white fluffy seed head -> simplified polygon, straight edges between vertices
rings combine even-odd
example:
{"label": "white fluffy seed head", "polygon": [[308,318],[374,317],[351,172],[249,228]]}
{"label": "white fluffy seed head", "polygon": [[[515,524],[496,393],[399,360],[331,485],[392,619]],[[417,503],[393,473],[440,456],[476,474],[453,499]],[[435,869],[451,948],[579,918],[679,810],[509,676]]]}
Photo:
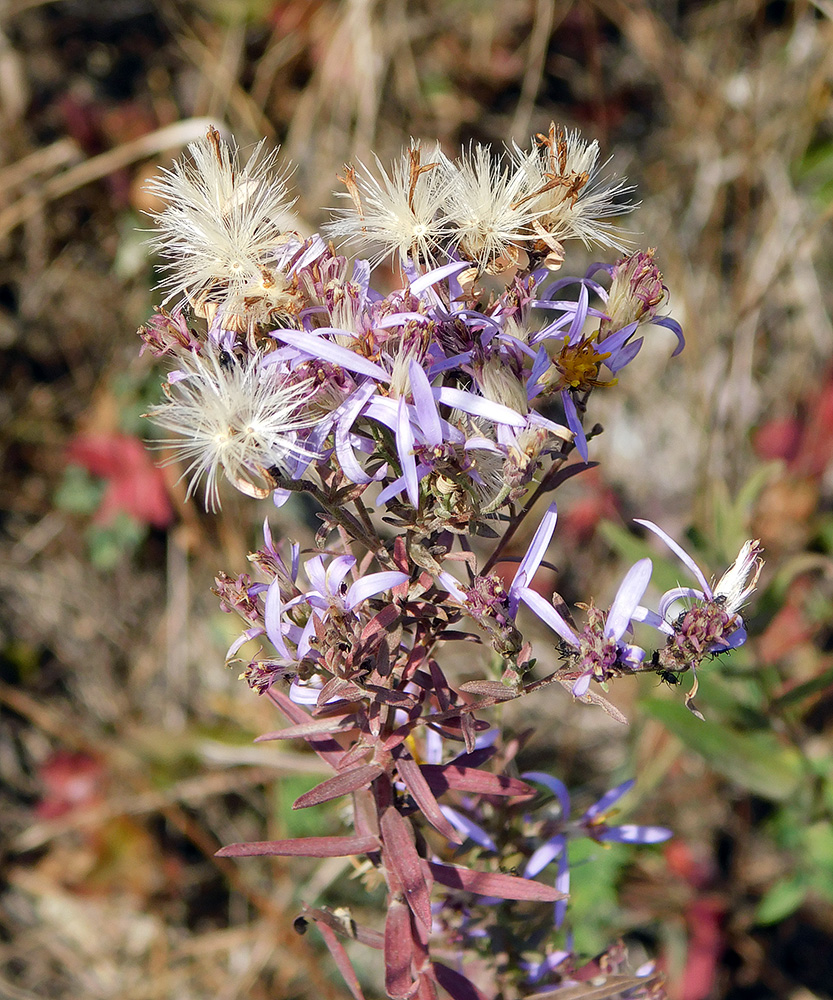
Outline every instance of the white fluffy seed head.
{"label": "white fluffy seed head", "polygon": [[599,142],[582,140],[579,130],[561,130],[552,126],[547,136],[539,136],[535,147],[528,153],[513,143],[512,155],[517,167],[525,176],[525,188],[529,203],[537,212],[537,223],[550,239],[559,243],[572,238],[580,239],[587,247],[594,245],[624,250],[628,244],[627,236],[605,219],[632,211],[636,205],[620,199],[634,189],[623,179],[599,176]]}
{"label": "white fluffy seed head", "polygon": [[303,413],[303,403],[309,392],[308,382],[292,383],[274,367],[264,366],[258,357],[242,362],[225,352],[204,348],[202,354],[189,357],[177,379],[166,384],[167,401],[149,410],[148,417],[177,436],[155,442],[158,447],[170,449],[172,453],[167,463],[182,461],[188,463],[182,475],[189,480],[188,497],[203,480],[206,510],[219,508],[218,475],[221,471],[234,486],[252,495],[265,495],[272,486],[263,472],[275,467],[286,474],[290,459],[308,455],[296,432],[311,425],[313,419]]}
{"label": "white fluffy seed head", "polygon": [[453,243],[461,257],[473,262],[480,271],[500,272],[516,262],[520,246],[530,239],[530,226],[537,214],[537,208],[524,199],[526,176],[522,170],[505,166],[501,158],[492,157],[489,147],[477,144],[453,163],[444,157],[444,165],[452,180],[445,208],[453,233]]}
{"label": "white fluffy seed head", "polygon": [[374,266],[393,253],[399,261],[407,257],[417,266],[430,267],[445,258],[448,230],[442,211],[449,183],[448,173],[442,169],[441,154],[437,145],[426,150],[413,138],[409,148],[404,149],[388,173],[375,156],[376,174],[359,161],[359,170],[348,168],[344,181],[348,190],[336,194],[351,201],[350,207],[335,209],[340,217],[323,226],[323,231],[335,240],[352,244],[361,253],[366,253]]}
{"label": "white fluffy seed head", "polygon": [[165,303],[173,299],[199,307],[206,299],[224,308],[226,316],[238,318],[246,313],[247,302],[275,298],[285,281],[273,266],[281,244],[294,237],[295,219],[290,210],[295,201],[287,194],[286,171],[276,168],[277,149],[265,154],[263,141],[257,144],[244,166],[240,160],[239,149],[224,142],[213,128],[205,139],[189,144],[190,159],[182,159],[148,182],[148,190],[167,203],[165,209],[152,215],[158,230],[150,243],[163,259],[167,275],[159,286],[167,292]]}

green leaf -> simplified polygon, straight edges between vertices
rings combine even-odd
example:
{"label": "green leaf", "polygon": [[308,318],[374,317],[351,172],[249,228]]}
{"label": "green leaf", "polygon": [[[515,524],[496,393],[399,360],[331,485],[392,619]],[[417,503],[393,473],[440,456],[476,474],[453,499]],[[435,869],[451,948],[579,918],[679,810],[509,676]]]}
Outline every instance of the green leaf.
{"label": "green leaf", "polygon": [[821,691],[828,690],[833,684],[833,666],[812,679],[791,689],[773,701],[773,707],[780,710],[790,705],[800,702]]}
{"label": "green leaf", "polygon": [[805,836],[808,858],[813,869],[817,868],[821,871],[828,872],[833,871],[833,828],[828,821],[824,820],[813,823],[806,829]]}
{"label": "green leaf", "polygon": [[87,527],[85,534],[91,563],[97,568],[103,570],[111,570],[123,560],[131,557],[148,535],[148,527],[124,512],[120,512],[112,521],[105,525],[92,524]]}
{"label": "green leaf", "polygon": [[759,903],[755,915],[756,922],[760,924],[773,924],[781,921],[797,910],[803,902],[809,887],[803,872],[782,880],[775,884],[764,896]]}
{"label": "green leaf", "polygon": [[92,515],[98,508],[106,486],[102,481],[95,478],[86,470],[79,465],[71,464],[65,469],[63,478],[54,495],[54,503],[58,508],[71,514],[84,515]]}
{"label": "green leaf", "polygon": [[292,810],[292,803],[301,795],[315,787],[323,779],[316,775],[283,775],[276,788],[276,810],[281,826],[287,837],[297,837],[316,836],[329,831],[334,824],[334,811],[338,808],[340,800],[336,801],[335,806],[332,802],[297,810]]}
{"label": "green leaf", "polygon": [[681,703],[655,698],[642,701],[642,706],[647,713],[662,723],[687,746],[701,754],[714,770],[741,787],[768,800],[784,801],[794,794],[802,780],[803,769],[801,756],[794,748],[782,746],[774,735],[768,731],[746,732],[734,730],[723,724],[696,719]]}
{"label": "green leaf", "polygon": [[618,904],[617,889],[623,870],[634,853],[633,846],[615,843],[601,844],[587,838],[570,842],[568,846],[571,880],[569,905],[567,918],[573,931],[576,951],[583,954],[598,954],[620,930],[621,911]]}

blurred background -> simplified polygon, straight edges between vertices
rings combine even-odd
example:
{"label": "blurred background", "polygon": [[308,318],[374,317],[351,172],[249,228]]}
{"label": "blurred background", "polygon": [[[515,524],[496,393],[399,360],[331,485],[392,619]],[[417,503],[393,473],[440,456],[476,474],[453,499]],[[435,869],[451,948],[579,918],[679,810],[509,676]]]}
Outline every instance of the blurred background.
{"label": "blurred background", "polygon": [[[579,810],[628,776],[640,779],[625,806],[627,818],[674,827],[675,838],[660,848],[595,847],[574,875],[576,947],[591,955],[622,933],[634,957],[658,956],[674,998],[804,999],[833,997],[833,379],[830,307],[833,296],[833,2],[577,0],[97,0],[0,2],[0,735],[0,849],[0,997],[135,1000],[343,998],[348,993],[314,938],[291,931],[300,902],[352,906],[357,917],[376,920],[349,861],[219,860],[212,853],[225,842],[325,832],[339,825],[338,802],[292,814],[288,804],[321,778],[317,758],[294,746],[252,746],[278,720],[222,660],[237,628],[209,592],[215,572],[243,573],[267,513],[275,534],[310,539],[311,512],[225,496],[222,516],[206,515],[143,447],[152,430],[140,415],[159,397],[160,376],[134,334],[159,302],[147,240],[145,180],[214,123],[228,125],[244,152],[263,136],[294,162],[299,210],[311,233],[323,219],[345,158],[395,155],[409,136],[440,140],[450,155],[471,141],[525,144],[553,120],[598,139],[610,169],[636,183],[641,207],[624,221],[639,245],[654,247],[688,346],[672,363],[673,337],[656,328],[616,388],[591,399],[591,416],[606,427],[593,448],[602,465],[559,495],[559,589],[570,600],[609,600],[627,560],[651,552],[660,584],[674,585],[682,570],[627,527],[634,515],[659,521],[691,550],[707,574],[723,572],[746,537],[761,537],[768,562],[750,617],[750,644],[701,672],[700,724],[656,677],[618,685],[613,698],[632,721],[626,728],[554,691],[514,720],[533,729],[520,764],[550,771],[569,783]],[[569,246],[565,272],[580,273],[596,257]],[[354,954],[373,994],[375,955]]]}

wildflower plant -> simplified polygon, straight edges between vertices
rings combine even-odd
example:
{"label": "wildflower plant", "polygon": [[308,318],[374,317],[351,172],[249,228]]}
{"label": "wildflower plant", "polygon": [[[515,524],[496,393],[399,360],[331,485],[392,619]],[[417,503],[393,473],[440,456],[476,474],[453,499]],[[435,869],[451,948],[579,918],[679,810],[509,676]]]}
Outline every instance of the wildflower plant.
{"label": "wildflower plant", "polygon": [[[554,126],[523,151],[473,146],[455,159],[413,140],[392,167],[344,167],[344,202],[322,236],[302,237],[291,215],[290,171],[259,144],[247,160],[214,129],[150,186],[162,198],[153,245],[163,259],[168,303],[140,331],[146,348],[169,364],[164,400],[149,415],[173,437],[159,441],[212,510],[220,507],[222,480],[249,496],[281,505],[294,493],[306,493],[321,511],[315,553],[272,536],[267,515],[262,546],[250,556],[254,574],[218,575],[215,588],[223,610],[238,615],[244,628],[227,655],[254,691],[272,702],[288,723],[258,740],[302,740],[335,773],[293,803],[297,809],[350,797],[353,829],[311,837],[228,845],[221,856],[360,857],[387,885],[383,928],[359,926],[350,916],[306,905],[298,927],[317,924],[354,998],[363,994],[341,940],[348,937],[381,951],[388,997],[516,997],[537,983],[557,990],[604,973],[609,987],[593,996],[663,996],[661,982],[651,970],[629,977],[618,946],[588,962],[557,931],[570,923],[567,842],[573,837],[646,844],[671,836],[665,828],[609,822],[610,808],[633,784],[620,784],[574,821],[568,789],[554,774],[507,774],[519,744],[490,728],[489,709],[560,683],[576,701],[626,719],[603,695],[611,684],[647,671],[675,680],[746,639],[741,611],[761,573],[760,547],[751,540],[715,587],[678,544],[652,522],[640,521],[678,555],[700,586],[679,586],[647,608],[652,562],[644,557],[627,571],[610,606],[583,603],[583,624],[577,624],[561,595],[542,593],[537,575],[557,530],[556,489],[588,466],[593,441],[583,427],[591,393],[614,389],[652,325],[671,330],[677,356],[685,344],[680,324],[660,312],[668,296],[652,250],[637,250],[576,277],[554,278],[572,241],[623,252],[627,241],[612,219],[630,209],[625,181],[600,177],[598,145]],[[460,684],[446,659],[446,649],[461,642],[492,646],[494,670]],[[515,534],[545,497],[548,506],[508,586],[496,570]],[[402,280],[385,295],[371,284],[375,266],[392,258]],[[527,634],[536,617],[556,637],[536,650]],[[344,244],[370,255],[350,260],[340,252]],[[506,901],[521,901],[522,919]]]}

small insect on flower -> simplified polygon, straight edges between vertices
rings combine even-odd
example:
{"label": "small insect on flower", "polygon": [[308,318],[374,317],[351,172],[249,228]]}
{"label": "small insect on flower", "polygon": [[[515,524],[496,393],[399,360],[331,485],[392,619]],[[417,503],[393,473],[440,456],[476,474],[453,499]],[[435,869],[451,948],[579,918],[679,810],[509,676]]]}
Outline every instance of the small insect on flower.
{"label": "small insect on flower", "polygon": [[[714,656],[738,647],[746,641],[747,632],[739,611],[756,587],[764,563],[761,557],[762,549],[758,540],[746,540],[734,562],[715,585],[711,584],[691,556],[672,538],[654,523],[643,519],[636,519],[635,523],[642,525],[661,538],[692,572],[700,587],[676,586],[662,595],[656,612],[639,606],[633,620],[644,622],[663,633],[667,640],[664,648],[654,653],[647,668],[655,671],[661,679],[671,683],[668,675],[676,676],[691,669],[694,676],[693,686],[686,698],[686,705],[697,717],[703,718],[692,703],[698,688],[696,669],[707,656]],[[674,614],[682,602],[683,609]]]}
{"label": "small insect on flower", "polygon": [[292,458],[310,458],[297,432],[311,425],[312,419],[303,413],[303,403],[309,392],[309,382],[291,382],[273,367],[263,366],[257,356],[243,363],[224,350],[214,353],[205,347],[201,355],[193,355],[165,386],[167,401],[151,409],[148,416],[161,426],[179,435],[156,443],[173,451],[168,463],[183,460],[189,462],[183,476],[189,478],[188,497],[192,494],[201,480],[205,479],[205,506],[215,511],[220,506],[217,477],[220,470],[236,488],[252,496],[267,496],[272,487],[268,470],[274,467],[286,472]]}
{"label": "small insect on flower", "polygon": [[295,220],[290,211],[295,201],[287,195],[286,171],[276,170],[277,149],[264,155],[264,141],[257,144],[244,167],[240,162],[239,150],[223,141],[216,129],[210,128],[205,139],[188,145],[191,161],[179,160],[147,184],[148,190],[168,204],[161,212],[151,213],[159,231],[149,242],[164,260],[168,275],[159,286],[167,291],[166,302],[175,299],[188,302],[199,314],[210,316],[211,311],[222,307],[226,329],[244,329],[250,324],[265,321],[286,305],[287,281],[276,266],[276,257],[282,245],[295,236]]}

